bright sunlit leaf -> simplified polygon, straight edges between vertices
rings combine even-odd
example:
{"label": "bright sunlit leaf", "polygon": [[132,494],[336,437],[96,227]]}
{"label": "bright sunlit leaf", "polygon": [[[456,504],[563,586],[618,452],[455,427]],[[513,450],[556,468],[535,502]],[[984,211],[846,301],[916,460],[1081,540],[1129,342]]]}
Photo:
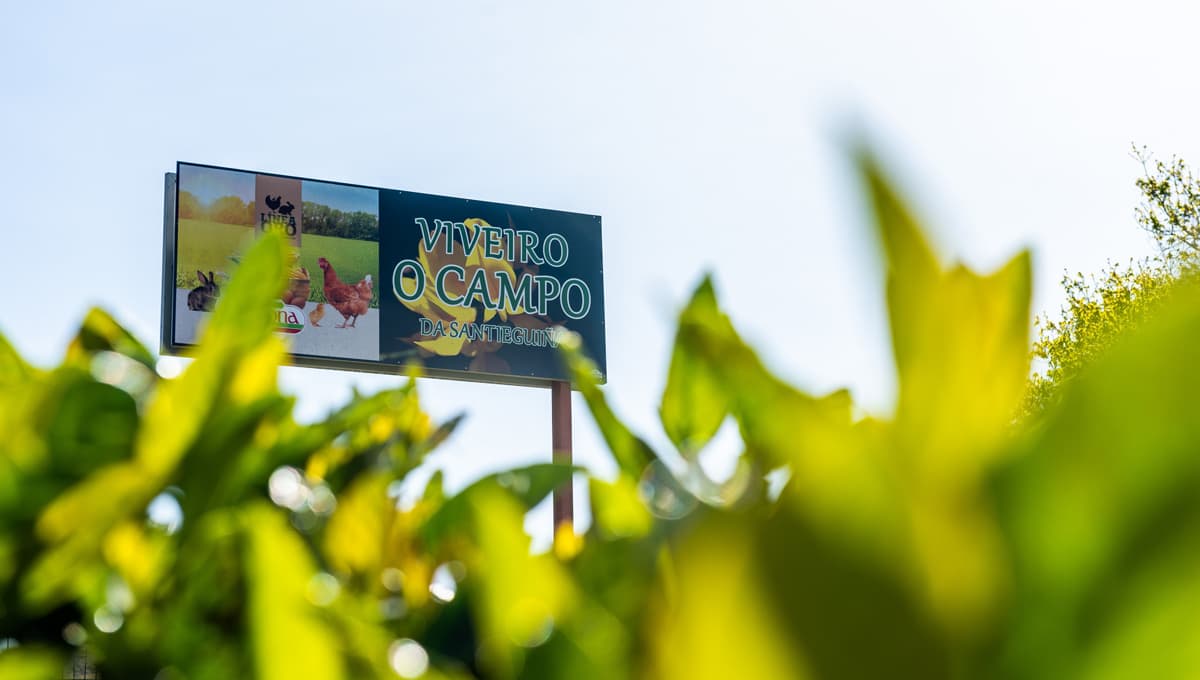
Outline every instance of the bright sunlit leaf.
{"label": "bright sunlit leaf", "polygon": [[[717,432],[729,411],[730,392],[720,377],[713,374],[713,364],[704,356],[692,351],[691,345],[683,338],[678,338],[672,353],[667,383],[659,410],[664,428],[674,444],[686,456],[691,457],[700,451]],[[689,303],[680,314],[681,333],[690,325],[729,325],[729,321],[718,309],[711,279],[705,278],[695,291]]]}
{"label": "bright sunlit leaf", "polygon": [[593,510],[593,520],[601,533],[608,538],[637,537],[645,536],[652,529],[654,518],[642,501],[635,480],[621,474],[613,483],[593,478],[589,482],[589,495]]}
{"label": "bright sunlit leaf", "polygon": [[68,347],[66,363],[86,364],[92,355],[102,351],[112,351],[135,360],[150,370],[154,370],[156,359],[150,351],[106,311],[99,308],[92,308],[86,315],[77,334]]}
{"label": "bright sunlit leaf", "polygon": [[58,654],[48,649],[33,647],[19,647],[14,649],[0,650],[0,678],[7,680],[49,680],[63,677],[63,669],[66,662],[64,655]]}
{"label": "bright sunlit leaf", "polygon": [[265,680],[310,677],[335,680],[344,676],[336,638],[308,597],[310,583],[316,571],[310,555],[297,535],[291,530],[280,512],[266,505],[259,504],[245,509],[244,530],[247,539],[245,559],[248,586],[247,599],[250,621],[248,642],[258,677]]}
{"label": "bright sunlit leaf", "polygon": [[804,650],[791,644],[784,633],[783,622],[776,618],[770,605],[771,594],[763,590],[753,562],[752,538],[731,523],[717,522],[708,525],[682,545],[673,577],[676,591],[671,599],[656,597],[648,631],[651,654],[649,677],[724,680],[728,678],[790,678],[798,680],[814,677],[805,663]]}
{"label": "bright sunlit leaf", "polygon": [[481,656],[499,677],[510,676],[517,667],[522,648],[536,647],[546,642],[563,620],[569,616],[578,598],[566,569],[550,554],[530,555],[530,538],[523,532],[522,521],[525,509],[508,494],[493,487],[483,487],[471,495],[471,516],[479,549],[479,560],[480,598],[477,603],[481,625]]}

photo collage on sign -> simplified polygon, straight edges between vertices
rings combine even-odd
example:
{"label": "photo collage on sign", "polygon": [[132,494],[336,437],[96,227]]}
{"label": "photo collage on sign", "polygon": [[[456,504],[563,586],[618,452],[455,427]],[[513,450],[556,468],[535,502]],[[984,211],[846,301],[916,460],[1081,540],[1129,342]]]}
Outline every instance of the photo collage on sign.
{"label": "photo collage on sign", "polygon": [[277,307],[277,330],[288,337],[292,354],[369,361],[379,360],[379,191],[369,188],[221,169],[180,163],[178,177],[174,340],[179,344],[195,344],[208,314],[243,253],[257,235],[269,230],[285,234],[292,246],[289,281]]}

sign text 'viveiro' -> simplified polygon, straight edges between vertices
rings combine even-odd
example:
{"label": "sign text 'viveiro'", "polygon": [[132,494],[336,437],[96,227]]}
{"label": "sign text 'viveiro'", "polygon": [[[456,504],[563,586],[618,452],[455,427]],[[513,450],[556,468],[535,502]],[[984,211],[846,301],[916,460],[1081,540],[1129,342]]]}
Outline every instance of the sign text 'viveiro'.
{"label": "sign text 'viveiro'", "polygon": [[[412,302],[424,297],[426,286],[432,285],[437,297],[444,305],[464,307],[479,305],[488,310],[526,310],[534,314],[549,313],[553,302],[557,301],[567,318],[578,320],[586,317],[591,307],[592,295],[587,283],[576,277],[561,280],[554,275],[516,274],[511,267],[476,267],[469,277],[463,266],[448,264],[438,270],[432,282],[428,281],[424,267],[419,260],[406,259],[396,264],[393,274],[393,292],[401,302]],[[422,248],[427,254],[441,243],[447,256],[459,247],[466,256],[475,251],[482,240],[481,259],[501,263],[535,264],[561,268],[569,259],[569,243],[561,233],[551,233],[541,240],[536,232],[493,227],[488,225],[469,228],[465,223],[436,220],[432,229],[425,218],[415,218],[422,234]],[[460,295],[453,293],[451,284],[465,285],[466,292]],[[458,238],[446,237],[448,231]],[[497,290],[495,297],[488,291]]]}

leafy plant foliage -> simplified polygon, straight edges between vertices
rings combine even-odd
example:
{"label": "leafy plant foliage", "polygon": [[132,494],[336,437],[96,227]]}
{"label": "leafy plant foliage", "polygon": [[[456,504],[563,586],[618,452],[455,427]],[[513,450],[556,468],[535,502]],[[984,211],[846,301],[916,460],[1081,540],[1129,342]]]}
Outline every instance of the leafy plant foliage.
{"label": "leafy plant foliage", "polygon": [[[854,155],[886,257],[888,300],[900,390],[894,415],[857,418],[849,394],[810,395],[780,380],[738,335],[706,278],[681,313],[660,413],[674,452],[657,452],[616,416],[582,352],[566,343],[565,360],[620,470],[614,479],[588,478],[594,523],[582,537],[561,531],[550,554],[531,554],[522,523],[527,510],[579,471],[549,463],[492,475],[450,496],[437,475],[409,494],[410,474],[458,423],[435,423],[421,410],[414,385],[358,397],[317,424],[297,424],[275,381],[285,348],[270,331],[270,303],[283,282],[284,245],[270,236],[251,251],[223,295],[194,359],[178,379],[158,379],[151,354],[104,312],[90,312],[58,368],[36,369],[0,340],[0,594],[0,637],[19,643],[0,652],[0,677],[59,677],[75,647],[86,646],[104,678],[1039,678],[1196,677],[1200,670],[1193,614],[1200,605],[1200,494],[1200,420],[1193,417],[1200,290],[1181,284],[1164,297],[1158,313],[1078,372],[1055,407],[1034,425],[1012,424],[1028,371],[1030,271],[1025,253],[987,276],[942,262],[869,153]],[[729,479],[708,479],[696,458],[729,419],[736,423],[744,449]]]}
{"label": "leafy plant foliage", "polygon": [[1137,223],[1155,240],[1159,256],[1123,265],[1110,265],[1097,276],[1087,276],[1081,273],[1061,279],[1066,301],[1059,318],[1044,316],[1038,318],[1039,333],[1033,349],[1034,355],[1044,363],[1031,380],[1024,411],[1028,415],[1040,413],[1056,401],[1061,386],[1107,349],[1120,334],[1136,327],[1159,307],[1177,281],[1196,277],[1200,263],[1200,184],[1183,161],[1175,157],[1169,162],[1153,160],[1147,149],[1134,147],[1133,155],[1142,165],[1144,175],[1135,182],[1144,199],[1136,211]]}

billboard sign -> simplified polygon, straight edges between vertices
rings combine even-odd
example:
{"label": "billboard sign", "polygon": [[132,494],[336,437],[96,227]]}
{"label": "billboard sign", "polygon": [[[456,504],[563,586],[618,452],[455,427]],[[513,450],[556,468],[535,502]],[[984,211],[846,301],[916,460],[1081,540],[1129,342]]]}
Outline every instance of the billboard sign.
{"label": "billboard sign", "polygon": [[606,370],[601,224],[598,216],[238,170],[181,162],[168,178],[164,224],[164,287],[162,340],[165,352],[179,353],[194,343],[224,284],[248,244],[265,230],[281,231],[291,240],[293,256],[288,285],[277,306],[277,331],[287,337],[294,362],[301,365],[397,374],[415,360],[429,376],[533,386],[567,378],[556,349],[563,330],[575,331],[602,374]]}

